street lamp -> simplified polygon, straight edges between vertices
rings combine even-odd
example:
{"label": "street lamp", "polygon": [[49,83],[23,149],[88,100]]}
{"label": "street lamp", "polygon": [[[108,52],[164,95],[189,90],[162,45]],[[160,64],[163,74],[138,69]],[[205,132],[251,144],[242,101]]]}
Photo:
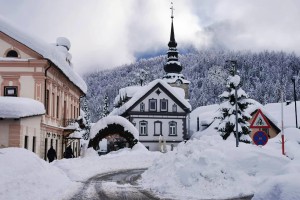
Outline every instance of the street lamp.
{"label": "street lamp", "polygon": [[293,76],[292,79],[294,87],[294,95],[295,109],[295,116],[296,124],[296,128],[298,128],[297,115],[297,105],[296,100],[297,102],[296,91],[296,82],[298,82],[298,76]]}

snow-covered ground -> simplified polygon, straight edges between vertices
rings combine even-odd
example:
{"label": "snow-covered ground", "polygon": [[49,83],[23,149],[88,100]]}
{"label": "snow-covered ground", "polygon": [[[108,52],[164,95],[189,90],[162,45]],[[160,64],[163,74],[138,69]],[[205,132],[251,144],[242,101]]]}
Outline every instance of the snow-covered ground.
{"label": "snow-covered ground", "polygon": [[70,198],[80,187],[84,181],[97,174],[111,172],[126,169],[148,168],[152,163],[155,158],[162,154],[158,152],[150,152],[141,144],[139,143],[131,149],[126,148],[100,157],[94,150],[89,149],[85,152],[85,156],[82,158],[67,159],[57,160],[52,163],[48,163],[38,157],[33,153],[25,149],[19,148],[10,148],[0,149],[0,199],[7,199],[30,200],[34,199],[37,200],[41,199],[45,200],[54,199],[52,200],[66,199]]}
{"label": "snow-covered ground", "polygon": [[[227,198],[254,194],[253,199],[266,200],[280,199],[285,200],[295,200],[300,199],[300,130],[287,123],[289,127],[284,130],[286,139],[285,148],[286,156],[281,155],[280,135],[268,141],[267,145],[263,147],[240,143],[239,147],[235,147],[235,139],[231,136],[225,142],[216,132],[214,124],[203,131],[196,132],[192,140],[180,144],[174,151],[163,154],[156,152],[149,152],[139,143],[132,149],[124,149],[99,157],[96,152],[90,149],[85,152],[85,156],[81,158],[57,160],[50,164],[44,161],[26,149],[12,148],[0,149],[0,199],[68,199],[82,186],[82,182],[97,174],[126,169],[143,168],[149,168],[143,175],[139,183],[145,188],[150,189],[163,197],[174,199],[200,199]],[[279,122],[280,111],[278,104],[265,107]],[[209,107],[197,110],[205,111],[203,116],[209,116]],[[287,112],[285,121],[292,121],[293,115]],[[215,110],[215,105],[210,107]]]}

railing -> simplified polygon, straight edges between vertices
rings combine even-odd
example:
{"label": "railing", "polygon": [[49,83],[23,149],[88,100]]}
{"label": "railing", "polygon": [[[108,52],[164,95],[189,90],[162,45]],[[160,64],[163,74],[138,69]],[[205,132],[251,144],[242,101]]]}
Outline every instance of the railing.
{"label": "railing", "polygon": [[76,119],[63,119],[62,122],[63,127],[66,127],[74,124],[75,122],[76,124]]}

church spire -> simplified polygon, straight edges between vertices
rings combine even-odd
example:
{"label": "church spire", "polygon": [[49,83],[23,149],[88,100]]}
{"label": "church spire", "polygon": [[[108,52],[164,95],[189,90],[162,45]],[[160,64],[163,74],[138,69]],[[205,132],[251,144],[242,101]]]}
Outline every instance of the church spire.
{"label": "church spire", "polygon": [[171,27],[170,40],[168,44],[169,48],[168,52],[167,53],[168,59],[167,57],[167,62],[164,67],[165,72],[168,73],[178,73],[178,74],[182,71],[182,67],[180,63],[179,61],[178,63],[178,57],[177,44],[175,38],[174,27],[173,22],[174,16],[173,14],[174,10],[173,3],[171,3],[172,5],[170,9],[171,9]]}

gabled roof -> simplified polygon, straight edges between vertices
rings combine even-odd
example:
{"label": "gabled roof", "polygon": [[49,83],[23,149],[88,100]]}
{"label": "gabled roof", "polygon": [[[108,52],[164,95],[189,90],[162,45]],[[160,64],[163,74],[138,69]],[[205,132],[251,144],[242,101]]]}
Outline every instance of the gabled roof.
{"label": "gabled roof", "polygon": [[[192,112],[197,112],[191,114],[192,116],[199,117],[201,125],[210,126],[215,120],[215,118],[218,113],[219,105],[215,104],[216,105],[205,106],[197,108]],[[258,109],[260,109],[266,117],[272,126],[279,132],[280,132],[280,127],[279,129],[278,121],[266,110],[264,106],[255,100],[253,99],[248,99],[251,103],[245,111],[246,112],[253,116]],[[205,112],[202,111],[205,110]],[[212,106],[212,110],[211,108]]]}
{"label": "gabled roof", "polygon": [[165,93],[175,100],[176,103],[183,108],[186,112],[190,112],[191,110],[191,106],[189,102],[185,99],[181,95],[177,94],[176,90],[163,80],[159,79],[156,79],[145,86],[140,88],[140,91],[136,92],[132,97],[132,98],[119,108],[115,108],[110,114],[111,115],[123,115],[124,113],[129,111],[139,103],[158,87],[162,89]]}
{"label": "gabled roof", "polygon": [[33,99],[21,97],[2,97],[1,95],[0,100],[0,118],[5,119],[16,119],[33,116],[36,116],[45,114],[45,109],[43,103],[40,102]]}
{"label": "gabled roof", "polygon": [[31,49],[42,56],[44,58],[49,60],[61,70],[71,82],[79,88],[85,93],[87,92],[87,86],[83,79],[75,72],[67,61],[67,56],[70,56],[63,51],[58,47],[54,45],[48,44],[40,40],[17,29],[0,17],[0,32],[1,32],[17,41]]}

